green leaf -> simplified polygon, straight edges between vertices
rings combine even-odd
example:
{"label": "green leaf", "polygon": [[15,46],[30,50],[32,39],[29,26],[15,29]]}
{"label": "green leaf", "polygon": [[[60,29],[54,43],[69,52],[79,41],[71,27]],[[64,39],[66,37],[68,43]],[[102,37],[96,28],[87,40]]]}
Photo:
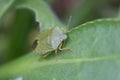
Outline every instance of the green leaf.
{"label": "green leaf", "polygon": [[13,0],[0,0],[0,19],[6,11],[10,6],[12,4]]}
{"label": "green leaf", "polygon": [[1,0],[0,3],[0,18],[3,16],[6,11],[10,8],[10,9],[17,8],[28,8],[34,11],[36,15],[36,20],[40,22],[42,24],[41,28],[42,26],[41,30],[44,30],[48,28],[49,27],[54,27],[58,26],[63,27],[65,26],[61,24],[61,23],[53,13],[52,11],[46,3],[42,0]]}
{"label": "green leaf", "polygon": [[38,20],[42,26],[41,25],[41,30],[44,30],[50,27],[50,28],[58,26],[62,27],[65,25],[62,25],[55,15],[53,13],[47,4],[42,0],[16,0],[15,4],[14,2],[14,7],[17,8],[28,8],[34,11],[36,15],[36,20]]}
{"label": "green leaf", "polygon": [[39,60],[40,56],[35,54],[31,53],[12,62],[7,64],[0,67],[0,80],[10,79],[14,79],[20,77],[24,79],[25,80],[70,80],[120,80],[120,75],[119,77],[120,71],[120,25],[120,21],[116,19],[100,19],[102,20],[98,20],[90,22],[89,22],[73,29],[67,33],[69,38],[67,40],[65,46],[72,49],[72,51],[62,51],[58,52],[59,56],[59,57],[58,61],[56,61],[54,52],[46,58],[42,60]]}
{"label": "green leaf", "polygon": [[[109,3],[114,0],[98,0],[100,1],[96,0],[84,0],[86,1],[82,1],[77,4],[78,6],[70,12],[71,13],[67,15],[72,15],[73,16],[71,24],[72,28],[73,27],[79,24],[85,23],[85,22],[93,20],[99,17],[100,16],[100,12],[99,14],[98,11],[99,7],[103,6],[107,3]],[[101,17],[103,17],[102,15]]]}
{"label": "green leaf", "polygon": [[[0,7],[1,5],[0,10],[1,8],[0,16],[4,14],[7,10],[14,13],[14,10],[16,10],[16,15],[14,15],[15,19],[15,21],[13,21],[12,26],[13,27],[10,27],[12,31],[11,32],[11,39],[12,39],[10,43],[10,47],[8,51],[8,55],[7,60],[12,59],[17,56],[17,57],[25,53],[28,50],[25,48],[28,48],[28,39],[27,41],[29,34],[29,33],[34,26],[33,25],[33,24],[35,20],[31,20],[31,19],[36,18],[37,22],[38,20],[41,25],[42,23],[41,30],[43,30],[50,27],[55,27],[59,25],[60,27],[64,27],[63,26],[59,21],[54,15],[47,4],[44,1],[40,0],[11,0],[12,1],[8,0],[1,0]],[[8,24],[5,20],[6,20],[8,19],[3,20],[5,21],[4,23]],[[35,15],[31,15],[33,14],[35,13]],[[6,26],[8,27],[11,25]],[[3,6],[3,10],[2,8]]]}
{"label": "green leaf", "polygon": [[12,25],[9,27],[11,27],[11,31],[10,35],[11,33],[10,37],[11,37],[10,39],[10,43],[8,52],[8,56],[7,57],[8,61],[20,56],[26,53],[28,49],[28,42],[29,44],[28,38],[30,33],[32,29],[34,29],[35,26],[36,28],[35,21],[35,13],[32,11],[28,9],[18,9],[14,11],[14,19]]}

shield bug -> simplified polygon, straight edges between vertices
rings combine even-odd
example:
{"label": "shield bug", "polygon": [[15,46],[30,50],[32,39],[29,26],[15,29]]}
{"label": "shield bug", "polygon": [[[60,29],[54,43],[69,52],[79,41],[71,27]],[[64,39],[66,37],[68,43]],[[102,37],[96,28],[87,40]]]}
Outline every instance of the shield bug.
{"label": "shield bug", "polygon": [[51,29],[46,30],[39,35],[37,37],[35,41],[35,44],[37,44],[36,47],[33,52],[39,54],[43,56],[41,57],[46,57],[49,53],[47,52],[55,51],[56,55],[57,53],[58,48],[60,50],[71,50],[68,48],[62,48],[62,43],[66,38],[67,40],[67,35],[63,33],[62,29],[58,28],[60,27],[56,27]]}
{"label": "shield bug", "polygon": [[[67,39],[67,35],[65,34],[61,28],[57,27],[49,29],[48,29],[43,32],[40,33],[36,38],[35,43],[34,41],[35,47],[33,48],[35,48],[33,52],[39,54],[43,56],[41,57],[45,57],[50,53],[48,52],[55,51],[56,56],[57,54],[57,50],[72,50],[69,48],[62,48],[63,44],[62,42]],[[66,27],[69,27],[71,20],[72,16],[71,15],[68,21],[68,26]]]}

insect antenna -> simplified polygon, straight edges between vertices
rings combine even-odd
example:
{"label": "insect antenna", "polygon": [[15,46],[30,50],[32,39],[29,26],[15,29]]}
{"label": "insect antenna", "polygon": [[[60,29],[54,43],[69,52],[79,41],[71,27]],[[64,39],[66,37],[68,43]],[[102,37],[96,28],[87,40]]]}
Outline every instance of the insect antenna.
{"label": "insect antenna", "polygon": [[67,23],[67,32],[70,28],[70,24],[72,19],[72,15],[71,17],[70,15]]}

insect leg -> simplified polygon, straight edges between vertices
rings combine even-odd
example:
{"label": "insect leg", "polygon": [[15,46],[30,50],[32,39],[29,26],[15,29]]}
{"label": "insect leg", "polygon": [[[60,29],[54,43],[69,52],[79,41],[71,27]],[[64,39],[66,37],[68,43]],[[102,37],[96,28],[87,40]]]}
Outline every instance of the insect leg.
{"label": "insect leg", "polygon": [[41,55],[39,60],[42,60],[50,54],[50,52],[49,52],[46,54]]}
{"label": "insect leg", "polygon": [[64,51],[62,50],[67,50],[71,51],[71,48],[62,48],[63,44],[62,42],[59,46],[59,50]]}
{"label": "insect leg", "polygon": [[58,54],[58,50],[55,50],[56,60],[56,62],[59,58]]}

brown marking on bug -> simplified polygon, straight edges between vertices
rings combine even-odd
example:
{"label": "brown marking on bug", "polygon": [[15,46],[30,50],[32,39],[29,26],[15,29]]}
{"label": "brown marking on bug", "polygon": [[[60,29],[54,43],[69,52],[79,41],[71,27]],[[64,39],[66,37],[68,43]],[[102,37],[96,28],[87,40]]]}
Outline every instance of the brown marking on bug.
{"label": "brown marking on bug", "polygon": [[38,44],[38,40],[35,40],[32,45],[32,50],[36,50],[34,49],[36,48]]}

